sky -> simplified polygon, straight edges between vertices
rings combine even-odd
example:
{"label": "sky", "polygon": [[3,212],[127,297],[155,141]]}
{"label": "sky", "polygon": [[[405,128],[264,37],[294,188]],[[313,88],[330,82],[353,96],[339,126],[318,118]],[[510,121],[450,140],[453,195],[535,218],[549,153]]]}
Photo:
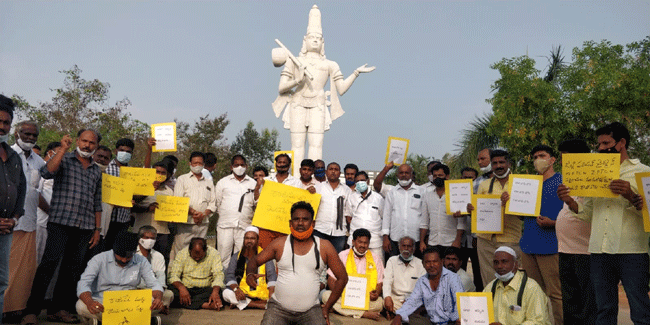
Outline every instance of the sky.
{"label": "sky", "polygon": [[174,118],[192,123],[208,113],[212,117],[226,113],[230,123],[224,134],[230,144],[250,119],[258,130],[266,128],[279,130],[282,150],[290,150],[290,137],[281,120],[274,115],[271,104],[276,99],[281,69],[272,65],[271,52],[278,37],[296,56],[300,50],[311,6],[316,3],[321,10],[325,53],[328,59],[338,63],[345,77],[365,63],[376,67],[375,71],[360,76],[345,95],[339,98],[346,113],[334,122],[325,135],[323,158],[326,162],[357,163],[361,169],[376,170],[383,166],[388,136],[410,139],[409,152],[437,158],[456,151],[461,132],[475,117],[490,112],[491,86],[500,75],[489,67],[501,59],[527,55],[536,60],[538,69],[544,71],[549,53],[554,46],[562,45],[566,61],[571,61],[571,50],[587,41],[608,40],[615,44],[627,44],[650,35],[650,1],[351,1],[0,1],[0,94],[20,95],[33,105],[51,100],[54,94],[51,90],[62,86],[64,77],[59,71],[79,66],[84,79],[96,79],[110,84],[110,105],[126,97],[133,103],[130,110],[134,118],[149,124],[171,122]]}

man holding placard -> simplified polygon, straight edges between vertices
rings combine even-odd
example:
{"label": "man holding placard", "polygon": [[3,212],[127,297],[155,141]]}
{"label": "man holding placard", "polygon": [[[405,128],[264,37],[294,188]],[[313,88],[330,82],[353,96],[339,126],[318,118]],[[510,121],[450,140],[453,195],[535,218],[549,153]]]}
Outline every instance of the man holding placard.
{"label": "man holding placard", "polygon": [[618,305],[618,283],[622,281],[630,306],[630,316],[635,324],[647,323],[650,318],[650,299],[648,295],[648,284],[650,279],[649,268],[648,243],[649,234],[645,232],[641,211],[644,205],[643,198],[639,195],[635,177],[636,173],[650,172],[650,167],[643,164],[637,159],[631,159],[627,152],[630,141],[630,133],[623,123],[615,122],[601,127],[596,131],[599,153],[620,153],[620,179],[612,180],[609,184],[609,189],[616,197],[587,197],[581,205],[570,196],[570,189],[563,184],[558,187],[558,195],[580,219],[591,220],[591,235],[589,243],[591,278],[594,284],[598,314],[596,322],[600,324],[613,324],[617,323]]}
{"label": "man holding placard", "polygon": [[[502,234],[483,233],[478,234],[477,249],[481,271],[481,276],[484,286],[489,282],[495,278],[494,273],[495,271],[492,265],[493,252],[500,246],[507,246],[512,248],[520,257],[521,253],[519,242],[521,235],[521,221],[518,216],[506,214],[503,218],[504,222]],[[501,195],[502,206],[505,206],[509,198],[508,190],[508,184],[510,173],[511,162],[509,153],[504,150],[492,150],[490,155],[492,169],[494,177],[487,181],[481,182],[477,194],[484,195],[484,194]],[[468,204],[468,211],[472,211],[474,208],[472,204]]]}
{"label": "man holding placard", "polygon": [[[113,206],[110,218],[110,223],[104,239],[104,250],[108,250],[112,249],[115,239],[117,234],[128,229],[131,222],[131,212],[130,208],[117,206]],[[106,173],[116,177],[120,177],[120,167],[129,165],[135,146],[134,140],[123,138],[116,141],[116,157],[110,161],[106,169]]]}

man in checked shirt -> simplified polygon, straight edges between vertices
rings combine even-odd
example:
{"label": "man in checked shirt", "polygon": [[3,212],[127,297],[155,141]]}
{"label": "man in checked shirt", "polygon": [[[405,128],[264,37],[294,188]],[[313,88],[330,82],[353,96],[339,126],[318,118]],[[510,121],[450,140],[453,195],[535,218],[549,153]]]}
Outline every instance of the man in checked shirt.
{"label": "man in checked shirt", "polygon": [[76,143],[77,147],[74,152],[68,152],[72,144],[72,138],[68,135],[63,136],[60,149],[40,170],[42,178],[54,180],[53,191],[47,228],[48,234],[43,258],[37,270],[22,324],[36,324],[38,315],[43,307],[45,293],[59,262],[61,266],[52,301],[52,305],[48,306],[48,320],[58,322],[79,322],[74,314],[76,299],[75,287],[85,267],[84,258],[88,249],[96,246],[99,241],[101,228],[101,172],[99,167],[93,163],[92,156],[102,138],[96,131],[88,129],[79,131]]}

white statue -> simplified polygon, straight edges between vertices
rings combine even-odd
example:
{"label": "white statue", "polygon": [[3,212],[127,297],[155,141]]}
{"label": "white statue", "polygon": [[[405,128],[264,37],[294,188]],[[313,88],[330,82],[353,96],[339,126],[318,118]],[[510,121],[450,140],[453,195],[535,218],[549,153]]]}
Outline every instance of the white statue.
{"label": "white statue", "polygon": [[[376,67],[369,67],[365,64],[354,71],[349,77],[345,79],[337,63],[326,59],[324,52],[324,44],[322,35],[321,16],[318,6],[314,5],[310,11],[307,32],[304,37],[301,51],[296,59],[280,41],[275,41],[282,47],[273,49],[272,54],[273,64],[277,67],[284,65],[279,84],[279,95],[272,105],[277,118],[285,110],[282,118],[285,129],[290,129],[292,149],[294,153],[293,161],[298,164],[305,158],[305,140],[309,143],[308,157],[314,160],[322,158],[322,149],[324,132],[329,129],[332,121],[343,115],[343,110],[338,99],[338,95],[343,95],[350,87],[359,74],[373,71]],[[331,91],[324,90],[329,77]],[[295,168],[294,175],[299,172]]]}

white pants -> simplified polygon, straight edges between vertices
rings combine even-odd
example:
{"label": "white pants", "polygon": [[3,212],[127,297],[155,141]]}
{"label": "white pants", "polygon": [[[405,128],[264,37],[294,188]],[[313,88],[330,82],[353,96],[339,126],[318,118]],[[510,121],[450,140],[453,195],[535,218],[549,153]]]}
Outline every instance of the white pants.
{"label": "white pants", "polygon": [[224,270],[227,270],[232,254],[241,251],[243,246],[244,234],[244,230],[238,227],[222,228],[217,227],[217,249],[219,252],[221,257]]}
{"label": "white pants", "polygon": [[251,299],[247,297],[243,300],[237,300],[236,295],[234,291],[230,289],[225,289],[223,292],[223,297],[226,302],[236,305],[239,310],[243,310],[252,301]]}
{"label": "white pants", "polygon": [[205,238],[207,234],[208,226],[209,224],[205,222],[199,225],[195,224],[177,224],[177,233],[175,236],[174,241],[170,255],[170,261],[174,260],[176,253],[188,246],[192,238],[196,237]]}

